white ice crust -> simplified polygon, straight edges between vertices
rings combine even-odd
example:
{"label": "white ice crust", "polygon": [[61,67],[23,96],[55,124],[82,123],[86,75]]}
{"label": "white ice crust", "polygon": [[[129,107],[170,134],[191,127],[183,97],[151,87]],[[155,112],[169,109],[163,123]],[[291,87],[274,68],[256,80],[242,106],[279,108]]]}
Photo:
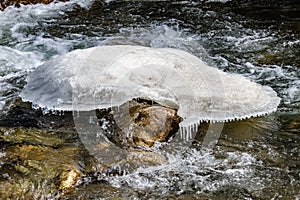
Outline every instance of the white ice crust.
{"label": "white ice crust", "polygon": [[42,108],[57,110],[73,110],[86,111],[96,109],[107,108],[120,105],[135,98],[142,98],[152,100],[166,106],[178,109],[178,113],[183,119],[182,125],[187,126],[204,121],[227,121],[247,118],[262,115],[276,111],[280,99],[275,92],[269,87],[252,82],[241,76],[227,73],[207,65],[198,58],[184,51],[170,48],[151,48],[138,46],[120,45],[113,46],[100,46],[82,50],[77,50],[53,59],[43,64],[28,77],[28,84],[21,93],[22,100],[32,102]]}

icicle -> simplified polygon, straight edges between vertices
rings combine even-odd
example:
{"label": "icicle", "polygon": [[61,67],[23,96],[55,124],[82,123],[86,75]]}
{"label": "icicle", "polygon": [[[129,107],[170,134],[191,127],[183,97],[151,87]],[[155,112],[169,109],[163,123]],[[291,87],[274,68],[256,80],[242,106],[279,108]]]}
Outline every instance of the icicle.
{"label": "icicle", "polygon": [[188,127],[189,132],[188,130],[189,140],[193,139],[192,138],[192,133],[191,126]]}
{"label": "icicle", "polygon": [[180,138],[182,139],[184,135],[183,131],[183,127],[181,125],[180,130]]}
{"label": "icicle", "polygon": [[189,136],[188,133],[188,129],[189,128],[185,127],[185,140],[186,138],[185,142],[189,141],[189,137],[188,139]]}

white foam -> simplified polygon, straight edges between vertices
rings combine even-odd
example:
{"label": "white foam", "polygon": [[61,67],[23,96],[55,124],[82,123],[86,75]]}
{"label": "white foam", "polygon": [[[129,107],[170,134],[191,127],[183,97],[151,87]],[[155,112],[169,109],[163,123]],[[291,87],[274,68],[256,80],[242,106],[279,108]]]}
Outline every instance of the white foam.
{"label": "white foam", "polygon": [[0,12],[0,31],[2,38],[0,36],[0,40],[2,39],[6,40],[10,43],[9,46],[12,46],[16,49],[23,51],[28,51],[33,52],[44,55],[45,57],[49,57],[49,55],[65,53],[69,51],[70,45],[71,42],[66,39],[53,38],[45,37],[45,33],[43,31],[44,27],[43,23],[50,22],[54,23],[56,17],[63,15],[65,11],[72,10],[75,5],[85,7],[87,7],[91,4],[92,0],[83,1],[77,0],[70,0],[72,1],[63,2],[51,3],[47,5],[42,4],[28,5],[23,5],[19,8],[9,7],[2,12]]}
{"label": "white foam", "polygon": [[217,2],[224,3],[232,1],[230,0],[208,0],[208,2]]}
{"label": "white foam", "polygon": [[283,45],[285,47],[292,47],[296,46],[300,44],[300,40],[296,40],[292,41],[284,42]]}
{"label": "white foam", "polygon": [[5,102],[6,101],[0,101],[0,111],[3,109]]}
{"label": "white foam", "polygon": [[45,59],[53,55],[66,53],[77,42],[66,39],[44,37],[44,33],[39,22],[52,21],[54,20],[68,10],[72,10],[75,5],[86,8],[91,4],[91,0],[84,1],[76,0],[72,0],[67,2],[59,2],[46,5],[42,4],[30,5],[23,5],[19,8],[9,7],[2,12],[0,12],[0,40],[2,45],[0,48],[0,99],[1,103],[0,110],[2,110],[5,102],[14,97],[19,92],[19,88],[23,85],[18,85],[18,81],[10,81],[13,80],[20,80],[39,65],[42,64]]}
{"label": "white foam", "polygon": [[139,45],[151,47],[156,48],[174,48],[183,50],[194,54],[202,59],[209,64],[213,65],[212,60],[207,58],[209,57],[206,51],[200,43],[201,39],[201,35],[192,34],[179,28],[179,23],[175,20],[169,20],[168,25],[164,24],[152,24],[148,27],[135,29],[131,28],[121,28],[119,33],[113,36],[108,38],[100,43],[102,45]]}
{"label": "white foam", "polygon": [[286,104],[295,104],[300,106],[300,80],[294,80],[293,82],[292,80],[288,88],[285,89],[284,92],[286,96],[285,100],[284,98]]}
{"label": "white foam", "polygon": [[[132,173],[124,176],[114,177],[108,181],[114,186],[119,187],[125,186],[141,190],[145,190],[149,189],[154,190],[158,193],[163,193],[170,190],[170,187],[177,188],[177,194],[181,194],[192,189],[197,190],[197,193],[202,193],[208,190],[210,191],[214,191],[232,184],[239,184],[243,185],[247,184],[249,191],[253,191],[258,190],[261,186],[253,178],[255,171],[256,159],[248,153],[237,153],[239,152],[226,153],[226,157],[223,159],[217,158],[211,153],[205,151],[201,152],[194,149],[184,149],[180,149],[164,156],[168,158],[168,163],[163,165],[147,167],[141,167]],[[190,188],[192,184],[194,188]]]}
{"label": "white foam", "polygon": [[6,152],[0,152],[0,158],[3,157],[7,156],[6,155]]}
{"label": "white foam", "polygon": [[41,64],[42,64],[41,59],[41,57],[32,52],[24,52],[8,47],[0,46],[0,64],[1,62],[0,69],[1,73],[7,74],[7,75],[11,72],[21,71],[28,72],[32,71],[34,69]]}

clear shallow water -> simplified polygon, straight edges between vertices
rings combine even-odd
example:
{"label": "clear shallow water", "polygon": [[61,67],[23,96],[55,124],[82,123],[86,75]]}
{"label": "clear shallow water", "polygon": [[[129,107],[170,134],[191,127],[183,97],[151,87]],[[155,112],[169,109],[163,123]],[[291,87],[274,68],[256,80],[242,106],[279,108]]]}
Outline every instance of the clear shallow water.
{"label": "clear shallow water", "polygon": [[108,196],[113,195],[122,197],[124,191],[132,198],[154,198],[162,194],[162,198],[172,197],[193,198],[202,198],[269,199],[273,198],[290,199],[300,198],[300,162],[299,158],[300,148],[300,113],[300,67],[299,52],[300,46],[299,3],[291,1],[277,5],[271,2],[257,4],[249,2],[243,2],[240,9],[234,1],[180,1],[176,2],[162,1],[94,1],[71,1],[67,3],[60,3],[47,5],[25,6],[19,9],[9,8],[0,14],[0,109],[4,119],[12,99],[16,97],[26,82],[26,76],[39,65],[50,58],[76,49],[105,44],[134,44],[155,47],[172,47],[185,50],[200,57],[208,63],[228,72],[240,74],[258,83],[272,87],[282,99],[278,112],[269,116],[246,121],[225,124],[220,140],[213,151],[204,151],[201,147],[201,136],[199,132],[194,146],[177,150],[171,153],[160,152],[168,157],[168,164],[155,167],[141,168],[128,175],[108,179],[111,186],[79,185],[69,196],[101,197],[100,191],[105,187]]}

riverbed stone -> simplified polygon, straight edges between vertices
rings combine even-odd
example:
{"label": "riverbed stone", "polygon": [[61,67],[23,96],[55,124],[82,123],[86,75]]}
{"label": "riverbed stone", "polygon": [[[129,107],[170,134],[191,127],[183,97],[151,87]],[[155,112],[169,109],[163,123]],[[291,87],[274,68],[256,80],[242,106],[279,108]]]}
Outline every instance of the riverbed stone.
{"label": "riverbed stone", "polygon": [[70,134],[66,133],[60,133],[30,128],[8,128],[0,127],[0,168],[1,172],[0,179],[0,199],[33,199],[54,198],[59,197],[72,189],[84,172],[92,168],[92,162],[84,149],[72,139],[73,143],[69,143]]}
{"label": "riverbed stone", "polygon": [[[40,145],[36,146],[29,144],[16,145],[5,147],[5,155],[0,159],[3,164],[1,167],[2,174],[1,179],[1,199],[10,198],[15,199],[24,197],[25,193],[28,198],[32,198],[36,196],[40,198],[49,197],[47,198],[58,196],[71,188],[82,174],[82,169],[80,168],[79,161],[75,159],[76,152],[75,154],[76,148],[71,147],[67,148],[54,149],[50,147]],[[14,188],[12,191],[8,188]]]}

